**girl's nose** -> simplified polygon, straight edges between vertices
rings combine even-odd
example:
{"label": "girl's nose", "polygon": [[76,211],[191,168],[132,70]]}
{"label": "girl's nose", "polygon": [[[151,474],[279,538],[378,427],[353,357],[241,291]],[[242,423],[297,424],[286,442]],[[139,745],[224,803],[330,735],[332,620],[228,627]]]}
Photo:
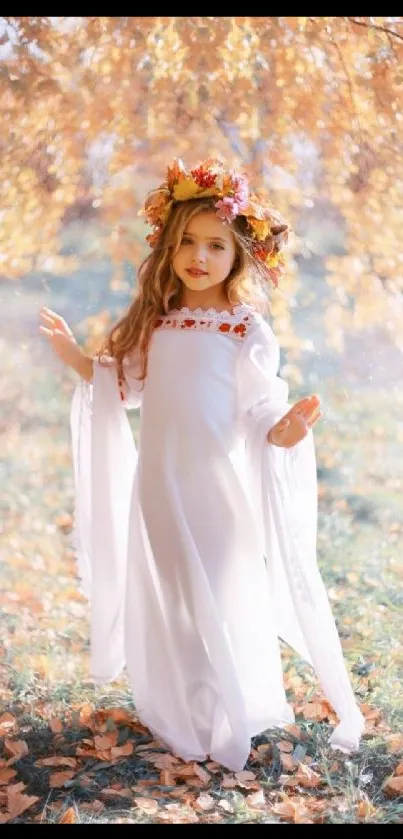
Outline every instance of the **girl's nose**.
{"label": "girl's nose", "polygon": [[205,261],[205,255],[203,251],[198,250],[198,251],[194,253],[191,261],[194,263],[203,262]]}

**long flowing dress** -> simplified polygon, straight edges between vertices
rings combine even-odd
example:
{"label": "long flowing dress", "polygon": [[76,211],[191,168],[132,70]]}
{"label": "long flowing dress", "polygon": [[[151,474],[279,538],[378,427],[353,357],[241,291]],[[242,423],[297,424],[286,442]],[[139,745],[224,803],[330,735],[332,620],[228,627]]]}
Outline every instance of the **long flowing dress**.
{"label": "long flowing dress", "polygon": [[[80,382],[75,389],[71,410],[72,447],[76,490],[74,538],[82,586],[91,603],[91,675],[99,683],[116,679],[126,666],[139,719],[175,753],[186,760],[202,761],[208,756],[234,771],[243,768],[250,752],[251,737],[271,727],[281,727],[295,719],[284,690],[279,637],[311,664],[340,721],[329,738],[332,746],[347,751],[357,748],[365,724],[352,691],[338,633],[316,558],[317,512],[316,464],[312,432],[290,450],[267,443],[268,429],[289,410],[287,384],[278,376],[279,344],[268,322],[251,308],[241,303],[230,312],[178,309],[160,318],[152,335],[145,386],[138,380],[138,361],[135,354],[125,359],[126,382],[120,391],[114,359],[95,360],[93,382]],[[137,451],[126,410],[139,406],[142,411]]]}

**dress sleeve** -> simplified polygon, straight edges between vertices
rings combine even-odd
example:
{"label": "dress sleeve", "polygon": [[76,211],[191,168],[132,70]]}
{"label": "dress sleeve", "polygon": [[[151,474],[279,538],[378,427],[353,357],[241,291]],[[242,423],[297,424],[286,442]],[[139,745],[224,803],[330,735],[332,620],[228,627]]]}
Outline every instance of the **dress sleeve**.
{"label": "dress sleeve", "polygon": [[290,450],[267,443],[267,432],[289,409],[287,384],[278,376],[279,346],[272,330],[263,320],[248,336],[240,352],[238,366],[239,416],[244,430],[249,479],[256,522],[270,582],[278,635],[301,655],[315,670],[324,691],[340,720],[330,739],[331,746],[346,751],[357,749],[364,726],[364,720],[355,699],[346,667],[336,624],[317,562],[316,548],[317,534],[317,479],[314,443],[312,431]]}
{"label": "dress sleeve", "polygon": [[137,459],[136,446],[125,407],[137,407],[139,403],[137,390],[129,387],[122,401],[119,391],[116,368],[113,364],[106,366],[94,359],[94,371],[92,383],[81,381],[75,388],[71,408],[70,422],[74,473],[74,523],[71,539],[76,558],[83,592],[90,602],[91,612],[91,674],[95,681],[102,682],[116,679],[124,666],[123,630],[127,548],[131,497]]}

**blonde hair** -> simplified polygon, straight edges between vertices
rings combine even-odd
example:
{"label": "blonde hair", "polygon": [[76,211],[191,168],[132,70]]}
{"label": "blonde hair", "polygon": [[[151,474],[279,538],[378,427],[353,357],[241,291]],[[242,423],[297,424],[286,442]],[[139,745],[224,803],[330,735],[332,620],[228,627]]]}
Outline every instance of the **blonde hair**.
{"label": "blonde hair", "polygon": [[[107,354],[116,360],[120,382],[124,379],[123,359],[137,349],[140,356],[140,370],[139,381],[146,379],[148,351],[156,319],[181,305],[182,283],[172,268],[172,260],[179,248],[186,226],[193,217],[201,212],[214,211],[214,198],[184,200],[174,207],[155,247],[146,259],[141,263],[138,274],[138,289],[135,297],[125,313],[113,327],[105,339],[99,352],[99,360],[102,365],[101,355]],[[251,304],[264,311],[268,304],[268,282],[259,260],[253,256],[252,239],[247,230],[247,223],[245,217],[239,216],[230,225],[235,240],[235,254],[233,266],[223,285],[229,302],[232,306],[242,302]]]}

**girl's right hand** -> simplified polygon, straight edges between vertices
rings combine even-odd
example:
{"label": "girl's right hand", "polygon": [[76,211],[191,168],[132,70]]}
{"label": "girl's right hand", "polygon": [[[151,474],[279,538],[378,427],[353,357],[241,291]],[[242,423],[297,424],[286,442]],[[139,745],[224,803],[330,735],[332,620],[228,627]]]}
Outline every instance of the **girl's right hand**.
{"label": "girl's right hand", "polygon": [[76,362],[78,355],[83,355],[72,332],[63,318],[56,313],[44,306],[40,309],[40,315],[42,323],[39,327],[40,332],[46,336],[53,349],[62,361],[68,365],[74,366],[74,362]]}

